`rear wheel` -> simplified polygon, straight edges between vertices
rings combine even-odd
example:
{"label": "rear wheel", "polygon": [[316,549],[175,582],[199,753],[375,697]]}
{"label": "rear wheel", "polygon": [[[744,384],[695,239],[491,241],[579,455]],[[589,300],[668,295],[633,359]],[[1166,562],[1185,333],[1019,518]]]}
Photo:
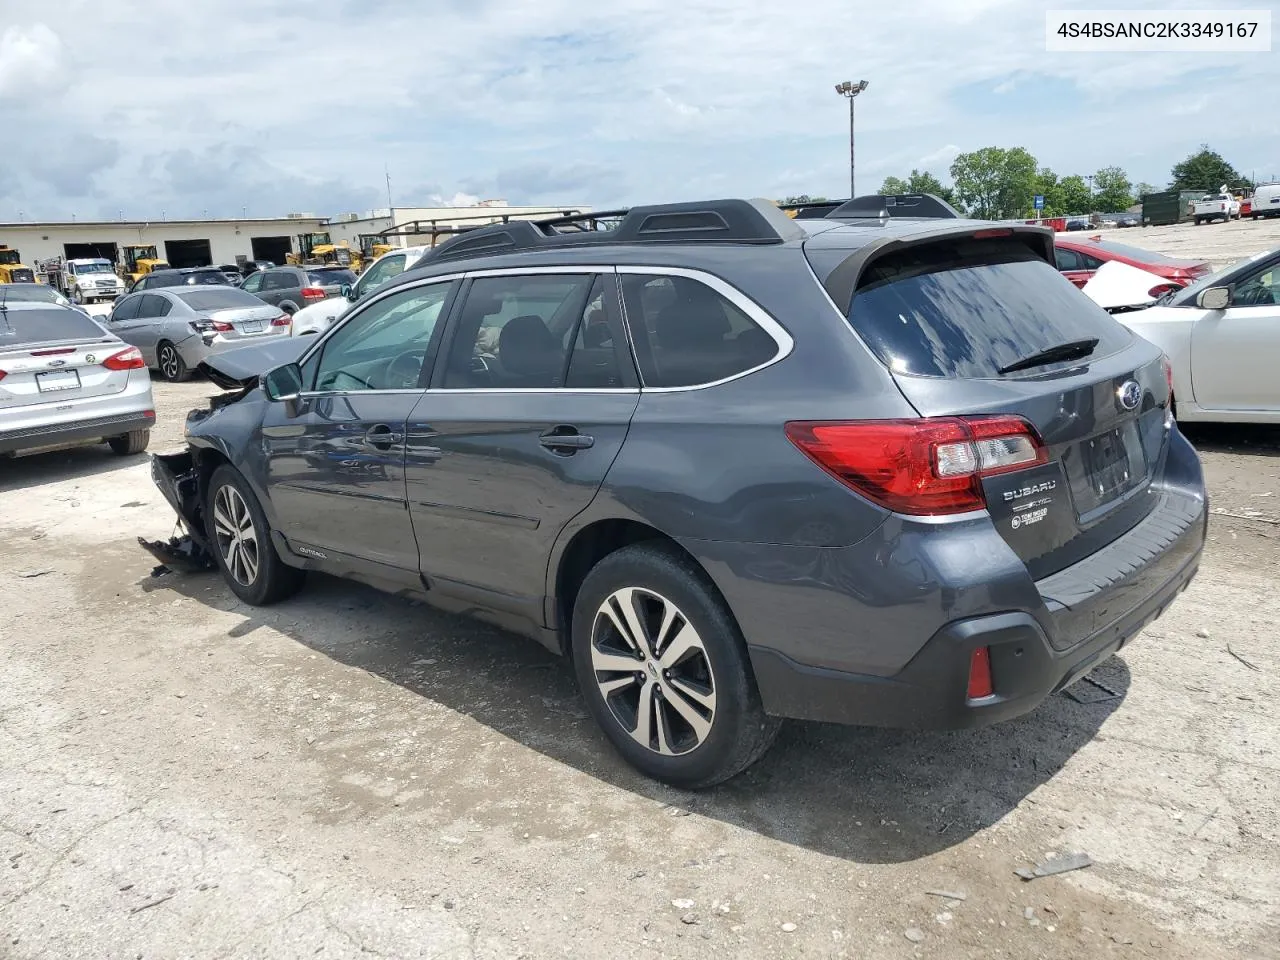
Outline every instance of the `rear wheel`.
{"label": "rear wheel", "polygon": [[304,572],[284,563],[271,542],[269,525],[257,500],[244,478],[232,467],[223,464],[213,473],[209,485],[206,512],[209,540],[214,545],[216,561],[228,585],[241,600],[254,605],[268,605],[287,598],[297,592],[304,580]]}
{"label": "rear wheel", "polygon": [[296,313],[299,309],[297,305],[289,301],[285,301],[280,304],[280,309],[285,313],[291,316]]}
{"label": "rear wheel", "polygon": [[576,598],[572,626],[572,652],[578,680],[591,713],[622,757],[647,776],[684,788],[708,787],[735,776],[762,756],[774,740],[781,722],[764,714],[741,633],[724,601],[693,562],[671,548],[637,543],[608,555],[588,574]]}
{"label": "rear wheel", "polygon": [[150,433],[149,429],[139,429],[122,436],[108,438],[107,441],[113,453],[123,456],[134,455],[144,452],[149,445]]}
{"label": "rear wheel", "polygon": [[190,372],[185,362],[175,347],[167,341],[161,341],[157,351],[157,360],[162,377],[169,382],[182,382],[188,380],[190,376]]}

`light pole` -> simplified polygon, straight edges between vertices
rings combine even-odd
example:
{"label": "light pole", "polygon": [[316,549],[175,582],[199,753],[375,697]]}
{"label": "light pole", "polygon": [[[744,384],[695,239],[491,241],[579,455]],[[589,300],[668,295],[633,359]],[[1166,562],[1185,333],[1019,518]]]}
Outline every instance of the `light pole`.
{"label": "light pole", "polygon": [[857,82],[846,81],[836,85],[835,89],[838,94],[847,98],[849,102],[850,150],[850,198],[856,197],[856,191],[854,121],[855,117],[854,99],[868,87],[868,81],[862,80]]}

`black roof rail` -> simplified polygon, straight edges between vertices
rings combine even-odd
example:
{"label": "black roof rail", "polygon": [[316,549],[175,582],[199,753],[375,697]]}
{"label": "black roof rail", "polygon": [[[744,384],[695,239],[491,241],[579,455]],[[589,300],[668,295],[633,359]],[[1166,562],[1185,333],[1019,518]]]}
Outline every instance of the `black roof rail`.
{"label": "black roof rail", "polygon": [[567,215],[538,220],[514,220],[477,228],[440,244],[417,262],[422,265],[458,258],[594,244],[671,243],[720,243],[775,244],[803,237],[803,232],[769,200],[724,199],[720,200],[634,207],[622,210]]}
{"label": "black roof rail", "polygon": [[842,200],[822,200],[791,204],[779,204],[779,208],[793,219],[818,219],[823,218],[846,202]]}
{"label": "black roof rail", "polygon": [[846,220],[902,218],[957,219],[962,217],[961,213],[938,196],[929,194],[903,194],[899,195],[865,195],[848,200],[825,215],[829,219]]}

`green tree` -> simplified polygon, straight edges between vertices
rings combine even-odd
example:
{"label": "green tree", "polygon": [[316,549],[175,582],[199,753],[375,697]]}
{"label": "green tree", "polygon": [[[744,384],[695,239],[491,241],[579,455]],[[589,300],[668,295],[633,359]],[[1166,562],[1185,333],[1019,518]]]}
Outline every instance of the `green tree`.
{"label": "green tree", "polygon": [[1208,144],[1202,144],[1201,149],[1173,167],[1171,174],[1172,181],[1170,190],[1192,190],[1206,192],[1216,192],[1221,185],[1225,184],[1230,188],[1252,189],[1253,184],[1239,173],[1218,153],[1209,148]]}
{"label": "green tree", "polygon": [[975,217],[983,219],[1012,219],[1026,217],[1030,211],[1037,178],[1036,159],[1024,148],[985,147],[973,152],[958,154],[950,169],[957,198]]}
{"label": "green tree", "polygon": [[1099,212],[1122,212],[1134,203],[1131,183],[1122,169],[1116,166],[1100,168],[1094,176],[1095,195],[1093,201],[1093,209]]}
{"label": "green tree", "polygon": [[1061,190],[1058,177],[1052,170],[1043,166],[1037,173],[1034,182],[1033,192],[1044,196],[1044,206],[1041,212],[1041,216],[1046,217],[1060,216],[1064,214],[1062,207]]}
{"label": "green tree", "polygon": [[1159,188],[1149,183],[1144,182],[1140,182],[1134,186],[1134,195],[1137,200],[1141,200],[1142,197],[1149,194],[1160,192]]}
{"label": "green tree", "polygon": [[955,202],[954,192],[951,188],[945,187],[931,172],[912,169],[910,176],[905,179],[893,176],[886,178],[880,189],[881,195],[916,194],[931,194],[939,197],[950,204]]}
{"label": "green tree", "polygon": [[1093,201],[1089,184],[1085,180],[1083,176],[1077,175],[1071,175],[1063,178],[1059,183],[1059,200],[1062,211],[1058,214],[1067,216],[1085,214],[1092,212]]}
{"label": "green tree", "polygon": [[827,198],[819,196],[812,196],[805,194],[789,196],[778,202],[780,206],[796,206],[805,204],[826,202]]}

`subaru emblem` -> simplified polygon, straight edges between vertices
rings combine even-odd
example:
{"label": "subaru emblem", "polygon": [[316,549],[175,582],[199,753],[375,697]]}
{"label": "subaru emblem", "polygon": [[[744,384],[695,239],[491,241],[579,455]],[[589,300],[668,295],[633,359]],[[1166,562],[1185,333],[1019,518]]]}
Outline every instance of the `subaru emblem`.
{"label": "subaru emblem", "polygon": [[1136,381],[1130,380],[1122,384],[1118,389],[1117,394],[1120,404],[1126,409],[1130,410],[1134,409],[1139,405],[1142,395],[1142,388]]}

